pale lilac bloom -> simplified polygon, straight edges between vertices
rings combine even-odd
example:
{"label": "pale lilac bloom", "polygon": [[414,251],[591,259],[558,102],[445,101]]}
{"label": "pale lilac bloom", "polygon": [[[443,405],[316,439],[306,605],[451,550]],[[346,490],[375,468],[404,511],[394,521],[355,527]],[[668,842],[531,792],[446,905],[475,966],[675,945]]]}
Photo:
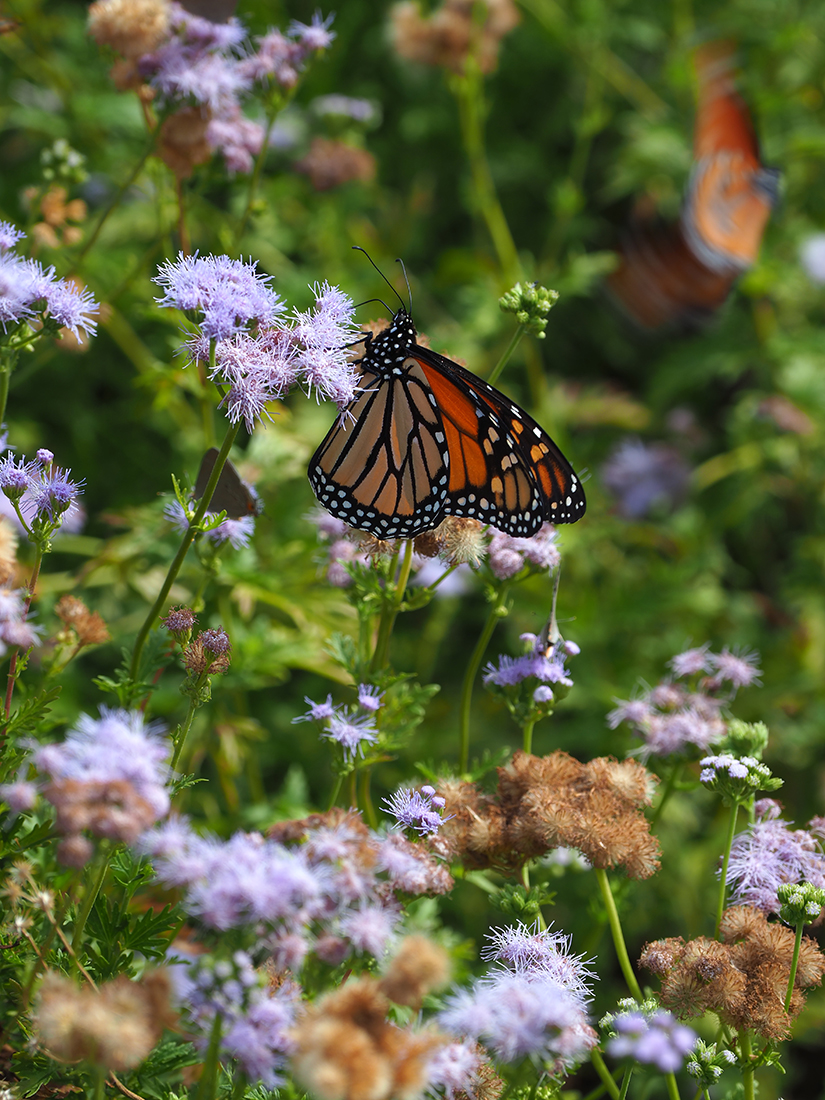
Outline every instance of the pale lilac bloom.
{"label": "pale lilac bloom", "polygon": [[311,24],[307,25],[297,21],[293,21],[289,29],[289,33],[300,41],[306,49],[315,51],[327,48],[335,40],[335,33],[328,30],[335,16],[331,12],[326,18],[322,18],[320,12],[315,12]]}
{"label": "pale lilac bloom", "polygon": [[69,470],[53,466],[41,468],[39,480],[32,480],[27,496],[21,501],[24,514],[54,523],[75,504],[79,495],[83,492],[84,479],[78,482],[73,481],[69,476]]}
{"label": "pale lilac bloom", "polygon": [[222,153],[230,175],[251,172],[254,165],[254,157],[260,153],[263,143],[265,132],[261,124],[243,116],[239,107],[234,107],[218,117],[211,119],[206,129],[206,140],[213,149]]}
{"label": "pale lilac bloom", "polygon": [[583,955],[575,956],[571,954],[572,936],[546,929],[541,929],[537,921],[532,927],[521,923],[514,926],[491,929],[485,936],[491,942],[481,950],[481,957],[489,961],[501,962],[517,973],[542,973],[557,981],[567,990],[586,1002],[592,996],[588,982],[598,977],[595,973],[587,968]]}
{"label": "pale lilac bloom", "polygon": [[39,262],[0,249],[0,327],[8,332],[8,326],[45,312],[62,326],[67,327],[77,336],[82,332],[92,336],[96,330],[96,323],[91,315],[99,312],[99,307],[90,291],[80,288],[71,281],[56,278],[54,267],[44,269]]}
{"label": "pale lilac bloom", "polygon": [[342,935],[346,937],[358,952],[367,952],[379,959],[385,952],[400,918],[400,914],[397,908],[379,904],[364,904],[360,908],[349,910],[340,921],[339,927]]}
{"label": "pale lilac bloom", "polygon": [[4,221],[0,221],[0,253],[8,251],[16,246],[19,241],[25,238],[26,234],[11,223]]}
{"label": "pale lilac bloom", "polygon": [[629,519],[641,519],[658,503],[673,508],[680,504],[686,496],[691,474],[689,467],[676,449],[664,443],[647,444],[638,439],[628,438],[617,445],[602,468],[602,478],[606,487],[614,496],[619,514]]}
{"label": "pale lilac bloom", "polygon": [[298,366],[308,393],[333,399],[342,411],[355,397],[360,376],[355,366],[348,358],[348,348],[358,337],[360,330],[354,321],[354,305],[351,299],[337,288],[325,282],[312,288],[316,299],[315,307],[309,311],[295,311],[294,316],[296,338],[302,347],[297,356]]}
{"label": "pale lilac bloom", "polygon": [[453,1100],[457,1094],[465,1094],[470,1097],[474,1096],[478,1072],[483,1060],[475,1042],[465,1040],[450,1043],[437,1049],[427,1064],[428,1092],[434,1096],[443,1096],[448,1100]]}
{"label": "pale lilac bloom", "polygon": [[791,829],[788,823],[777,818],[778,806],[772,799],[763,799],[756,804],[755,809],[762,816],[754,824],[734,838],[725,881],[732,890],[731,900],[733,904],[749,905],[768,913],[778,913],[780,908],[777,890],[780,885],[807,881],[820,888],[825,888],[825,857],[822,852],[815,820],[811,824],[813,831]]}
{"label": "pale lilac bloom", "polygon": [[435,791],[432,787],[426,786],[419,791],[411,789],[401,789],[388,799],[381,799],[388,813],[396,819],[395,827],[411,829],[423,836],[437,834],[443,822],[450,818],[443,818],[440,811],[444,804],[444,800],[435,798]]}
{"label": "pale lilac bloom", "polygon": [[28,461],[22,456],[17,459],[11,451],[0,460],[0,488],[7,497],[19,500],[22,495],[34,484],[35,476],[38,471],[34,463]]}
{"label": "pale lilac bloom", "polygon": [[739,654],[735,654],[725,647],[719,655],[710,654],[711,661],[716,671],[716,679],[730,682],[735,689],[758,682],[761,671],[757,666],[759,658],[758,654],[743,652]]}
{"label": "pale lilac bloom", "polygon": [[801,266],[813,283],[821,285],[825,283],[825,233],[816,233],[804,240],[799,250],[799,255]]}
{"label": "pale lilac bloom", "polygon": [[358,717],[338,712],[332,715],[328,720],[327,729],[323,731],[322,736],[341,745],[343,750],[345,759],[350,759],[357,754],[363,755],[364,744],[376,743],[377,739],[377,730],[373,716]]}
{"label": "pale lilac bloom", "polygon": [[751,757],[737,758],[729,754],[704,757],[701,761],[702,770],[700,774],[700,781],[704,783],[712,783],[717,777],[719,772],[725,772],[733,779],[746,779],[749,774],[748,762],[756,766],[759,762]]}
{"label": "pale lilac bloom", "polygon": [[686,650],[676,655],[668,662],[675,676],[679,678],[694,675],[701,672],[709,672],[712,668],[710,649],[710,642],[703,645]]}
{"label": "pale lilac bloom", "polygon": [[649,1016],[639,1010],[616,1015],[611,1025],[618,1034],[608,1041],[607,1052],[616,1058],[630,1058],[641,1064],[655,1065],[662,1073],[674,1073],[681,1069],[684,1059],[695,1048],[698,1037],[692,1029],[679,1023],[669,1011],[658,1010]]}
{"label": "pale lilac bloom", "polygon": [[410,843],[399,832],[391,832],[378,846],[377,866],[388,874],[389,881],[393,888],[414,895],[432,893],[443,894],[452,889],[453,881],[446,867],[437,861],[419,845]]}
{"label": "pale lilac bloom", "polygon": [[[237,519],[226,518],[216,527],[204,533],[204,537],[218,546],[228,541],[234,549],[240,549],[249,544],[255,529],[255,518],[251,516],[244,516]],[[182,533],[189,529],[189,521],[185,511],[178,501],[174,500],[167,503],[164,508],[164,515],[173,525],[178,532]],[[207,521],[216,517],[219,513],[207,511],[203,518]]]}
{"label": "pale lilac bloom", "polygon": [[99,313],[99,305],[88,288],[81,288],[71,281],[59,279],[54,279],[47,285],[45,294],[49,316],[62,326],[68,329],[77,337],[82,333],[90,336],[95,334],[97,324],[91,315]]}
{"label": "pale lilac bloom", "polygon": [[624,721],[637,726],[644,726],[652,717],[654,713],[653,709],[646,699],[640,698],[631,700],[622,700],[614,699],[617,705],[607,716],[607,723],[609,728],[614,729]]}
{"label": "pale lilac bloom", "polygon": [[14,815],[33,809],[37,801],[39,790],[36,783],[19,778],[12,782],[0,785],[0,799],[6,802]]}
{"label": "pale lilac bloom", "polygon": [[534,678],[546,684],[557,683],[570,688],[573,682],[570,678],[564,664],[566,653],[563,642],[557,642],[548,656],[543,645],[537,637],[531,652],[516,658],[505,655],[500,655],[497,666],[489,662],[484,671],[483,682],[503,686],[515,685],[529,678]]}
{"label": "pale lilac bloom", "polygon": [[381,706],[384,693],[376,685],[358,684],[358,705],[364,710],[371,712],[376,712]]}
{"label": "pale lilac bloom", "polygon": [[551,703],[554,701],[554,695],[551,689],[545,685],[541,685],[533,691],[533,700],[538,705],[543,705]]}
{"label": "pale lilac bloom", "polygon": [[307,714],[292,719],[293,723],[305,721],[322,721],[330,718],[335,714],[337,709],[332,703],[332,695],[328,694],[327,699],[321,703],[315,703],[309,697],[305,697],[304,701],[309,705],[310,709]]}
{"label": "pale lilac bloom", "polygon": [[[560,563],[560,555],[557,544],[558,534],[554,526],[546,522],[534,536],[527,538],[513,536],[494,529],[488,552],[491,569],[499,579],[506,579],[516,573],[527,563],[537,568],[552,570]],[[516,561],[520,562],[516,568]]]}
{"label": "pale lilac bloom", "polygon": [[342,538],[350,529],[346,522],[334,516],[324,509],[316,508],[304,517],[316,527],[320,538],[336,540]]}

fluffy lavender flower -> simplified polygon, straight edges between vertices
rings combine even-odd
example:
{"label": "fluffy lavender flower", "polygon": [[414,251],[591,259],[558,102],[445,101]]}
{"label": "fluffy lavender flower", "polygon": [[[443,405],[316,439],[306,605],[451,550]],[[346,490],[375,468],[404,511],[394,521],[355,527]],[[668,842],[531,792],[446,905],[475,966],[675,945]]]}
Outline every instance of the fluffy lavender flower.
{"label": "fluffy lavender flower", "polygon": [[396,926],[400,918],[400,914],[396,908],[379,904],[364,904],[360,908],[351,910],[344,915],[339,924],[341,934],[346,937],[357,951],[367,952],[377,958],[382,957],[386,952]]}
{"label": "fluffy lavender flower", "polygon": [[358,717],[337,711],[327,721],[327,727],[322,736],[341,745],[343,750],[345,759],[350,759],[355,756],[357,752],[363,755],[363,745],[369,743],[375,743],[377,739],[377,730],[373,716]]}
{"label": "fluffy lavender flower", "polygon": [[686,650],[676,655],[668,662],[676,678],[681,678],[694,675],[700,672],[709,672],[712,667],[712,658],[709,652],[711,643],[705,643],[704,645]]}
{"label": "fluffy lavender flower", "polygon": [[564,643],[560,642],[555,645],[549,655],[545,651],[543,646],[536,638],[531,651],[517,658],[501,655],[497,666],[491,663],[486,666],[483,678],[484,683],[490,683],[499,686],[508,686],[515,685],[531,677],[545,683],[558,683],[566,687],[571,687],[573,682],[570,678],[564,664],[566,654]]}
{"label": "fluffy lavender flower", "polygon": [[25,238],[26,234],[9,222],[4,221],[0,221],[0,253],[3,253],[15,247],[18,242]]}
{"label": "fluffy lavender flower", "polygon": [[328,694],[326,701],[319,703],[313,702],[309,697],[305,697],[305,702],[309,705],[310,709],[307,714],[292,719],[293,723],[305,721],[323,721],[331,718],[335,714],[337,709],[332,703],[332,695]]}
{"label": "fluffy lavender flower", "polygon": [[520,923],[513,927],[493,928],[485,936],[491,943],[482,949],[481,957],[487,960],[501,962],[516,973],[529,974],[541,973],[556,981],[565,989],[584,1001],[589,1000],[591,995],[588,980],[592,980],[598,976],[586,967],[583,955],[571,956],[572,937],[561,932],[554,932],[550,929],[540,929],[538,922],[531,926]]}
{"label": "fluffy lavender flower", "polygon": [[35,304],[41,303],[45,298],[46,289],[51,278],[35,261],[24,259],[13,254],[3,253],[0,256],[0,324],[4,331],[8,331],[8,326],[29,318],[35,313]]}
{"label": "fluffy lavender flower", "polygon": [[719,655],[710,654],[710,659],[716,671],[716,679],[722,681],[729,681],[735,689],[758,682],[761,671],[757,666],[759,658],[758,654],[743,652],[739,654],[735,654],[725,647]]}
{"label": "fluffy lavender flower", "polygon": [[64,742],[35,746],[31,757],[38,771],[48,775],[54,780],[77,780],[83,782],[111,783],[121,781],[128,783],[152,809],[156,820],[168,813],[171,804],[166,784],[170,774],[167,762],[171,747],[156,724],[146,724],[140,712],[101,707],[99,720],[82,714],[75,728],[68,733]]}
{"label": "fluffy lavender flower", "polygon": [[369,100],[347,96],[335,93],[316,97],[310,105],[312,112],[319,116],[336,116],[348,118],[361,123],[369,123],[374,121],[378,113],[376,105]]}
{"label": "fluffy lavender flower", "polygon": [[283,302],[269,286],[271,278],[258,272],[256,262],[245,263],[226,256],[185,256],[181,253],[176,261],[168,261],[160,266],[154,280],[166,293],[156,300],[161,307],[171,307],[200,314],[202,333],[210,339],[225,340],[242,331],[253,321],[262,324],[272,324],[284,309]]}
{"label": "fluffy lavender flower", "polygon": [[456,1094],[463,1094],[471,1097],[475,1095],[475,1083],[483,1060],[475,1042],[465,1040],[453,1042],[439,1048],[429,1061],[427,1066],[428,1090],[432,1095],[444,1096],[446,1100],[454,1100]]}
{"label": "fluffy lavender flower", "polygon": [[36,467],[34,463],[26,461],[25,457],[16,458],[12,453],[7,453],[0,461],[0,488],[6,496],[13,500],[19,500],[23,495],[35,482]]}
{"label": "fluffy lavender flower", "polygon": [[825,860],[815,835],[805,830],[792,830],[786,822],[772,816],[777,808],[776,803],[767,798],[757,803],[763,817],[734,838],[725,881],[732,890],[731,900],[735,904],[749,905],[768,913],[778,913],[781,904],[776,893],[780,885],[807,881],[820,888],[825,888]]}
{"label": "fluffy lavender flower", "polygon": [[228,170],[231,175],[251,172],[254,164],[254,157],[259,154],[263,144],[265,132],[261,124],[243,116],[238,106],[210,120],[206,132],[206,139],[211,148],[222,153]]}
{"label": "fluffy lavender flower", "polygon": [[81,332],[89,336],[95,335],[97,324],[92,315],[99,313],[99,305],[90,290],[78,286],[70,280],[56,279],[48,282],[45,289],[45,296],[49,315],[60,325],[70,330],[77,338]]}
{"label": "fluffy lavender flower", "polygon": [[639,1010],[615,1015],[612,1025],[617,1034],[607,1044],[607,1052],[618,1058],[631,1058],[641,1064],[655,1065],[662,1073],[673,1073],[680,1069],[686,1056],[693,1050],[697,1042],[697,1035],[692,1029],[679,1023],[669,1011],[658,1010],[649,1016]]}
{"label": "fluffy lavender flower", "polygon": [[396,826],[413,830],[422,836],[437,834],[444,821],[450,819],[442,817],[441,812],[445,801],[437,796],[434,788],[425,785],[420,791],[409,789],[401,789],[388,799],[381,799],[388,813],[396,818]]}
{"label": "fluffy lavender flower", "polygon": [[307,25],[294,20],[289,29],[289,33],[300,41],[307,50],[315,51],[327,48],[335,40],[335,33],[330,31],[329,28],[334,18],[332,12],[325,18],[321,17],[320,12],[315,12],[311,24]]}
{"label": "fluffy lavender flower", "polygon": [[[255,516],[243,516],[236,519],[226,518],[217,526],[206,532],[204,537],[218,546],[228,541],[235,550],[240,549],[249,544],[255,529]],[[183,508],[178,501],[174,500],[167,503],[164,507],[164,515],[179,533],[185,532],[189,526],[189,520]],[[208,521],[216,517],[220,513],[208,511],[204,514],[203,521]]]}
{"label": "fluffy lavender flower", "polygon": [[354,305],[351,299],[337,288],[325,282],[312,288],[317,302],[312,310],[303,312],[295,311],[295,336],[301,347],[297,357],[298,366],[308,391],[334,400],[340,409],[346,408],[355,395],[360,376],[348,357],[348,346],[354,342],[360,331],[354,320]]}
{"label": "fluffy lavender flower", "polygon": [[530,538],[515,537],[496,530],[490,541],[488,555],[490,568],[496,578],[500,580],[509,579],[517,574],[528,563],[537,568],[552,570],[560,563],[560,554],[556,543],[557,533],[552,524],[545,523],[536,535]]}
{"label": "fluffy lavender flower", "polygon": [[614,729],[625,721],[633,725],[644,727],[653,716],[654,710],[646,699],[641,698],[632,700],[625,700],[613,699],[618,705],[607,714],[607,723],[609,728]]}
{"label": "fluffy lavender flower", "polygon": [[602,477],[605,485],[615,498],[619,513],[627,519],[641,519],[658,503],[662,502],[673,509],[685,498],[690,478],[690,469],[676,449],[663,443],[646,444],[638,439],[626,439],[615,448],[602,468]]}
{"label": "fluffy lavender flower", "polygon": [[70,471],[53,465],[46,468],[41,468],[39,481],[32,479],[29,492],[23,502],[23,510],[37,519],[54,523],[75,504],[82,492],[85,479],[75,482],[69,476]]}
{"label": "fluffy lavender flower", "polygon": [[346,522],[332,515],[324,509],[316,508],[304,517],[316,527],[319,537],[324,540],[336,540],[342,538],[350,529]]}
{"label": "fluffy lavender flower", "polygon": [[358,689],[358,705],[364,710],[371,712],[376,712],[381,706],[384,692],[378,689],[377,686],[365,684],[359,684]]}
{"label": "fluffy lavender flower", "polygon": [[36,804],[39,791],[36,783],[19,778],[12,782],[0,785],[0,799],[6,802],[13,814],[17,814],[31,810]]}

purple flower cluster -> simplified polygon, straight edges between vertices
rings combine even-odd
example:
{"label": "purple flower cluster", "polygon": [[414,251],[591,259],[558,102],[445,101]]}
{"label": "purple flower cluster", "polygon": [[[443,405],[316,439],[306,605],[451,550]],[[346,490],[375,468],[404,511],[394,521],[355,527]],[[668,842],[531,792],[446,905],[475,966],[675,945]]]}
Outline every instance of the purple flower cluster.
{"label": "purple flower cluster", "polygon": [[570,956],[570,937],[519,924],[514,929],[495,929],[490,937],[491,946],[485,949],[484,956],[501,964],[473,983],[470,989],[452,994],[437,1019],[447,1031],[482,1042],[502,1061],[509,1062],[525,1056],[554,1057],[565,1067],[582,1061],[596,1042],[596,1036],[588,1021],[586,1005],[591,996],[587,979],[593,976],[585,967],[580,957]]}
{"label": "purple flower cluster", "polygon": [[257,39],[257,49],[253,51],[246,45],[247,30],[236,17],[224,23],[215,23],[186,11],[179,3],[170,4],[171,36],[158,49],[137,59],[139,72],[158,92],[161,103],[170,107],[194,104],[208,110],[210,117],[206,138],[211,148],[222,153],[230,173],[248,173],[253,168],[253,159],[261,150],[265,135],[264,126],[243,115],[242,100],[256,85],[274,82],[284,88],[293,87],[311,54],[327,47],[335,36],[328,29],[331,17],[323,21],[318,14],[308,26],[294,21],[286,34],[274,29]]}
{"label": "purple flower cluster", "polygon": [[536,535],[529,538],[515,537],[495,530],[489,543],[488,558],[490,569],[498,580],[506,580],[515,576],[526,564],[540,570],[551,570],[559,565],[560,555],[557,544],[557,532],[551,523],[545,523]]}
{"label": "purple flower cluster", "polygon": [[261,972],[255,970],[246,952],[236,951],[230,960],[214,961],[211,955],[190,961],[179,957],[170,969],[177,1000],[195,1027],[195,1045],[203,1054],[208,1045],[216,1012],[222,1014],[221,1047],[222,1055],[236,1059],[241,1069],[251,1081],[260,1081],[267,1089],[274,1089],[284,1082],[280,1072],[292,1047],[288,1032],[295,1021],[301,992],[294,983],[286,982],[274,990],[263,987]]}
{"label": "purple flower cluster", "polygon": [[478,1046],[474,1041],[465,1040],[453,1042],[439,1048],[430,1060],[427,1067],[428,1085],[428,1093],[434,1096],[443,1097],[447,1100],[453,1100],[458,1095],[472,1097],[476,1095],[476,1084],[479,1070],[484,1060]]}
{"label": "purple flower cluster", "polygon": [[413,893],[446,889],[451,880],[428,854],[399,836],[382,838],[366,829],[357,815],[327,815],[308,825],[298,846],[259,834],[238,833],[225,842],[214,836],[200,837],[185,820],[173,818],[143,836],[140,849],[151,857],[158,880],[165,886],[184,890],[184,909],[208,927],[220,931],[251,926],[266,932],[266,945],[278,965],[298,973],[309,951],[335,966],[354,951],[383,956],[400,917],[400,909],[382,874],[388,873],[390,887]]}
{"label": "purple flower cluster", "polygon": [[52,452],[40,449],[34,461],[27,461],[24,457],[16,458],[10,451],[0,461],[0,491],[19,508],[23,517],[28,523],[41,528],[53,530],[67,521],[71,522],[77,509],[77,500],[82,491],[83,481],[77,482],[71,479],[69,470],[54,465]]}
{"label": "purple flower cluster", "polygon": [[[670,661],[674,679],[669,678],[632,700],[616,700],[618,706],[607,715],[608,726],[614,729],[623,722],[629,722],[644,742],[639,751],[644,758],[654,755],[663,756],[683,751],[693,745],[703,753],[726,736],[727,728],[720,712],[740,687],[758,682],[757,655],[747,653],[737,654],[726,648],[719,654],[712,653],[708,645],[685,650]],[[699,677],[693,685],[675,681]]]}
{"label": "purple flower cluster", "polygon": [[396,820],[396,826],[414,831],[423,837],[432,834],[437,834],[442,824],[453,815],[444,818],[442,814],[445,803],[445,799],[437,795],[434,787],[425,784],[419,791],[406,788],[397,791],[391,798],[382,800],[387,810]]}
{"label": "purple flower cluster", "polygon": [[612,1028],[616,1034],[609,1041],[606,1049],[613,1057],[632,1059],[638,1063],[656,1066],[663,1073],[674,1073],[681,1069],[685,1057],[693,1051],[697,1043],[697,1035],[692,1029],[682,1024],[668,1011],[659,1009],[649,1013],[637,1009],[621,1013],[612,1018]]}
{"label": "purple flower cluster", "polygon": [[[192,358],[208,363],[209,378],[225,389],[222,403],[232,424],[243,420],[249,432],[267,412],[267,404],[284,396],[294,384],[302,384],[309,393],[333,399],[342,410],[354,397],[359,377],[348,357],[348,347],[360,331],[353,321],[354,305],[346,295],[326,283],[314,285],[315,305],[310,311],[295,311],[290,321],[280,320],[286,306],[269,285],[271,278],[258,272],[256,265],[224,256],[182,256],[163,265],[154,280],[166,293],[156,301],[163,307],[175,307],[194,316],[200,332],[186,343]],[[214,342],[214,363],[209,355]]]}
{"label": "purple flower cluster", "polygon": [[[549,649],[538,636],[528,633],[520,637],[528,648],[526,653],[517,658],[500,654],[497,665],[487,664],[482,681],[501,687],[514,686],[529,678],[535,679],[543,685],[555,683],[568,688],[574,683],[569,677],[565,664],[566,656],[576,656],[580,651],[576,643],[559,640]],[[552,692],[550,698],[536,701],[552,702]]]}
{"label": "purple flower cluster", "polygon": [[602,468],[602,478],[606,487],[614,497],[619,514],[628,519],[642,519],[657,505],[663,504],[672,510],[684,500],[689,486],[691,471],[679,452],[673,447],[663,443],[645,443],[638,439],[628,438],[617,445]]}
{"label": "purple flower cluster", "polygon": [[825,888],[825,856],[822,851],[822,841],[825,836],[825,818],[813,818],[807,830],[794,830],[779,817],[782,808],[773,799],[761,799],[754,807],[757,820],[745,831],[734,838],[727,871],[727,884],[732,891],[731,900],[736,904],[750,905],[767,913],[778,913],[781,905],[777,892],[781,885],[806,881],[820,888]]}
{"label": "purple flower cluster", "polygon": [[[250,515],[237,518],[227,517],[216,526],[204,533],[204,537],[216,545],[221,545],[227,542],[236,550],[240,549],[249,544],[255,529],[255,517]],[[164,515],[179,533],[185,532],[189,525],[189,520],[182,506],[175,500],[167,503],[164,508]],[[207,523],[217,517],[218,512],[206,511],[203,519]]]}
{"label": "purple flower cluster", "polygon": [[378,731],[374,716],[380,707],[383,693],[368,685],[362,684],[358,687],[359,699],[357,706],[333,705],[331,694],[321,704],[304,697],[310,709],[306,714],[293,719],[293,723],[305,721],[313,721],[323,724],[322,736],[342,746],[345,760],[351,760],[357,753],[363,755],[364,745],[376,743]]}
{"label": "purple flower cluster", "polygon": [[0,588],[0,657],[4,656],[9,648],[18,647],[25,650],[40,643],[40,629],[27,621],[26,597],[27,593],[22,589],[15,589],[4,586]]}
{"label": "purple flower cluster", "polygon": [[67,328],[77,337],[82,332],[88,336],[95,335],[96,325],[93,315],[99,313],[99,306],[90,291],[78,287],[74,282],[56,277],[54,266],[44,269],[39,262],[16,255],[11,251],[25,235],[8,222],[0,222],[0,326],[5,334],[11,327],[34,318],[50,319],[59,326]]}

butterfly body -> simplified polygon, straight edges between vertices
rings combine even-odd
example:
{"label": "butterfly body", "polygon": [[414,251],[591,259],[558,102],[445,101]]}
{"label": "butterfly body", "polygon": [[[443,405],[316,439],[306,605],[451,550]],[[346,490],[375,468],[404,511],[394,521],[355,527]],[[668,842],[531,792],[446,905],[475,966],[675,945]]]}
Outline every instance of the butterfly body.
{"label": "butterfly body", "polygon": [[416,331],[408,311],[401,307],[388,327],[373,338],[367,337],[361,363],[362,389],[317,449],[309,468],[310,483],[321,504],[352,527],[368,531],[380,538],[412,538],[439,525],[446,515],[474,518],[513,535],[528,537],[536,533],[547,519],[555,523],[576,522],[585,512],[585,499],[578,477],[548,435],[521,409],[508,398],[454,362],[418,344]]}

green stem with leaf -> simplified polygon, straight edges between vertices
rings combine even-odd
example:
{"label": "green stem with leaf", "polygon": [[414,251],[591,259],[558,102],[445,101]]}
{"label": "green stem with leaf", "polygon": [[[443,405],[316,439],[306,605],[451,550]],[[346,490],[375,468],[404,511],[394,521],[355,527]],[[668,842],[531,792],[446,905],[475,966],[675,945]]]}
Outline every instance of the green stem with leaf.
{"label": "green stem with leaf", "polygon": [[100,852],[101,863],[97,874],[93,881],[87,885],[82,904],[74,924],[72,939],[72,950],[79,955],[86,923],[94,903],[97,898],[105,880],[112,854],[112,848]]}
{"label": "green stem with leaf", "polygon": [[785,1013],[789,1013],[798,965],[802,939],[804,923],[800,922],[796,926],[794,947],[787,990],[784,1005]]}
{"label": "green stem with leaf", "polygon": [[506,365],[519,345],[523,337],[528,332],[528,326],[520,323],[512,337],[507,347],[487,379],[489,385],[495,385],[498,379],[501,375]]}
{"label": "green stem with leaf", "polygon": [[370,665],[370,671],[374,672],[386,666],[388,661],[390,640],[397,617],[400,611],[411,570],[413,546],[413,540],[407,540],[405,544],[404,555],[402,559],[393,595],[392,600],[385,603],[382,609],[375,649],[372,661]]}
{"label": "green stem with leaf", "polygon": [[739,806],[739,802],[734,802],[731,807],[728,829],[720,876],[720,884],[716,914],[714,936],[718,940],[725,905],[727,882],[727,873],[731,850],[736,828]]}
{"label": "green stem with leaf", "polygon": [[593,868],[600,889],[619,964],[629,990],[635,1000],[642,1001],[643,997],[638,981],[633,971],[624,938],[619,916],[608,877],[606,871],[601,868]]}

